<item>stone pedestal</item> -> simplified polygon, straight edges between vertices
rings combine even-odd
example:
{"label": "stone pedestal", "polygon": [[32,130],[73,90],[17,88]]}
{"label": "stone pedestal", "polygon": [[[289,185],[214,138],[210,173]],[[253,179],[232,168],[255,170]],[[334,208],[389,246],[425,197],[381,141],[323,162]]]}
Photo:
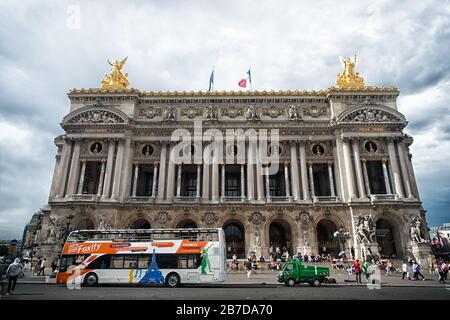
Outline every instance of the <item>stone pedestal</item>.
{"label": "stone pedestal", "polygon": [[365,259],[368,254],[370,254],[380,257],[378,246],[379,245],[375,242],[370,242],[372,243],[361,243],[360,246],[360,253],[359,258],[361,259]]}
{"label": "stone pedestal", "polygon": [[312,255],[312,248],[313,247],[309,246],[304,245],[302,250],[300,251],[304,257],[305,253],[307,255]]}
{"label": "stone pedestal", "polygon": [[421,266],[423,270],[428,267],[428,259],[429,255],[432,255],[431,247],[429,243],[413,243],[412,246],[412,252],[415,259]]}

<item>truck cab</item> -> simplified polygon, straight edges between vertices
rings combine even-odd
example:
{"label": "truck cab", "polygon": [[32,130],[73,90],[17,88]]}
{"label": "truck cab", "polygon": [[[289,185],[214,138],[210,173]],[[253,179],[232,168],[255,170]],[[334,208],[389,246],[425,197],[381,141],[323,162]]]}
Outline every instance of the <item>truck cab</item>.
{"label": "truck cab", "polygon": [[307,283],[311,286],[318,287],[329,277],[330,271],[328,267],[318,266],[307,266],[303,265],[299,259],[292,259],[294,260],[287,261],[283,267],[283,269],[279,272],[277,281],[291,287],[295,286],[295,284],[303,283]]}

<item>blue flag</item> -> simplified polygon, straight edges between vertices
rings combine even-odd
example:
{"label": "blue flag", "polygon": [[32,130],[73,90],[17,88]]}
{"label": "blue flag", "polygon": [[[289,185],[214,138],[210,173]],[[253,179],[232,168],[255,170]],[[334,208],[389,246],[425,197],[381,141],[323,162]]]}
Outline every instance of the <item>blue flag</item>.
{"label": "blue flag", "polygon": [[251,72],[250,67],[248,71],[247,72],[250,85],[252,83],[251,76]]}
{"label": "blue flag", "polygon": [[209,87],[208,91],[211,91],[212,87],[213,89],[214,83],[214,69],[213,69],[210,76],[209,83]]}

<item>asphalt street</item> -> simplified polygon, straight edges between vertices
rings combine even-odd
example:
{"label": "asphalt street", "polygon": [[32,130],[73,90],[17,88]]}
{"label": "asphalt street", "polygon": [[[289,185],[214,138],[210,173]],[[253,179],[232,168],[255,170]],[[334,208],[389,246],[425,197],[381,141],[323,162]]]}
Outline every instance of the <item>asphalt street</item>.
{"label": "asphalt street", "polygon": [[177,288],[153,287],[104,286],[91,288],[85,287],[70,290],[65,285],[47,284],[18,284],[14,295],[4,296],[1,300],[18,300],[22,299],[31,300],[138,300],[142,299],[151,300],[259,300],[296,300],[341,299],[348,300],[408,300],[413,299],[426,300],[431,299],[450,300],[450,286],[434,287],[425,287],[411,286],[407,287],[383,286],[379,289],[369,289],[365,285],[357,286],[345,286],[327,285],[317,288],[302,285],[291,288],[273,285],[219,286],[185,286]]}

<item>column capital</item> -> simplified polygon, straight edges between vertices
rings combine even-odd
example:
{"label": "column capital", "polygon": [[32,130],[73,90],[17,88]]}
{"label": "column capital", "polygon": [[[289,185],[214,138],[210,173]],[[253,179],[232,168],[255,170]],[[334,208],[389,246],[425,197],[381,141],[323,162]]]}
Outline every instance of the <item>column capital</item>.
{"label": "column capital", "polygon": [[155,161],[153,164],[156,166],[157,165],[159,165],[159,161]]}
{"label": "column capital", "polygon": [[362,163],[366,163],[368,161],[365,159],[361,159]]}
{"label": "column capital", "polygon": [[287,160],[283,162],[285,166],[288,166],[290,163],[291,162]]}
{"label": "column capital", "polygon": [[395,138],[393,137],[385,137],[385,141],[388,143],[393,143],[395,140]]}
{"label": "column capital", "polygon": [[313,164],[313,162],[311,161],[309,161],[307,162],[308,166],[312,166]]}
{"label": "column capital", "polygon": [[334,162],[332,161],[327,161],[328,166],[332,166]]}
{"label": "column capital", "polygon": [[383,164],[388,164],[389,160],[385,159],[383,159],[381,160]]}
{"label": "column capital", "polygon": [[84,164],[88,161],[86,159],[82,159],[79,161],[83,164]]}
{"label": "column capital", "polygon": [[104,164],[108,161],[105,159],[101,159],[101,163]]}
{"label": "column capital", "polygon": [[133,161],[132,164],[136,166],[140,163],[137,161]]}

